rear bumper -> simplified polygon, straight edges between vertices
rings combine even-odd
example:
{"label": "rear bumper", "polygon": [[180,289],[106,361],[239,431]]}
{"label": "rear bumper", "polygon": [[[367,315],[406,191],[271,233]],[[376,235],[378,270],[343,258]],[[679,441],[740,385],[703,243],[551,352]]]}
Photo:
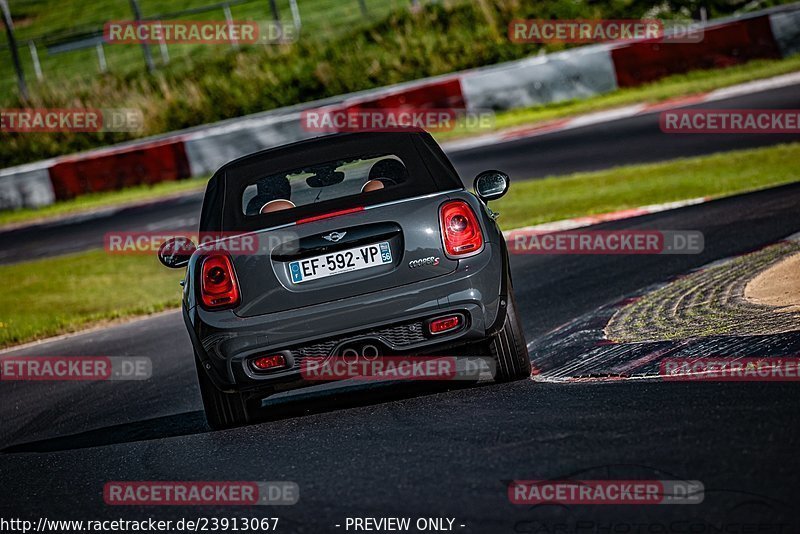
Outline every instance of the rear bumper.
{"label": "rear bumper", "polygon": [[[220,389],[233,390],[269,389],[281,391],[313,384],[304,382],[300,374],[300,366],[303,355],[326,356],[323,352],[337,346],[342,342],[362,337],[377,337],[396,354],[426,354],[484,339],[497,319],[501,304],[507,267],[504,250],[501,244],[487,242],[484,251],[473,257],[461,260],[455,271],[435,278],[391,289],[292,310],[245,318],[235,315],[232,311],[208,312],[198,307],[185,311],[184,316],[197,354],[207,372]],[[397,332],[399,327],[453,311],[465,314],[466,325],[455,333],[431,337],[417,335],[418,327],[409,326],[408,332]],[[291,364],[289,368],[268,373],[254,373],[248,363],[253,357],[285,350]]]}

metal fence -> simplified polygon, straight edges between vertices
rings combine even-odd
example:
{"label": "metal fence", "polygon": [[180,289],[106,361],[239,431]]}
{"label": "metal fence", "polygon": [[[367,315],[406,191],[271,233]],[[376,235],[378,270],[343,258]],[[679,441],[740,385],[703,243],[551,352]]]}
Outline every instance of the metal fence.
{"label": "metal fence", "polygon": [[[237,47],[236,43],[211,45],[183,44],[136,45],[132,44],[107,44],[103,38],[103,24],[110,20],[194,20],[201,21],[244,20],[262,23],[278,21],[283,25],[293,25],[302,39],[330,39],[343,31],[387,17],[394,10],[414,8],[422,0],[228,0],[211,4],[204,0],[96,0],[92,3],[74,2],[76,6],[93,7],[87,13],[64,12],[61,22],[47,13],[49,33],[37,33],[36,22],[30,25],[24,24],[24,14],[16,14],[14,0],[0,0],[9,2],[10,13],[14,21],[14,34],[20,67],[27,83],[88,79],[109,71],[124,74],[148,68],[152,70],[162,68],[174,61],[208,52],[207,47]],[[0,41],[0,90],[7,94],[18,84],[8,35],[5,31]],[[159,11],[178,5],[178,10]]]}

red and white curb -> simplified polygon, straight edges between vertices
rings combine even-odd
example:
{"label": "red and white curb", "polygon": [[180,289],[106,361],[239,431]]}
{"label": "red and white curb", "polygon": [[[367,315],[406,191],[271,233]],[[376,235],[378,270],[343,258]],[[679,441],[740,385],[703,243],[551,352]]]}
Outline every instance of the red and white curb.
{"label": "red and white curb", "polygon": [[546,383],[558,383],[562,384],[569,383],[586,383],[609,382],[634,381],[662,381],[664,376],[658,375],[615,376],[589,377],[554,377],[544,376],[540,374],[531,375],[531,381]]}
{"label": "red and white curb", "polygon": [[[606,213],[561,220],[508,230],[503,232],[504,237],[508,238],[511,233],[526,232],[552,232],[572,230],[606,222],[622,220],[640,216],[662,212],[704,203],[714,199],[714,197],[707,196],[690,199],[649,205]],[[574,377],[564,378],[550,377],[535,371],[531,376],[532,381],[560,383],[588,381],[606,381],[660,379],[660,376],[612,377],[579,379]],[[535,342],[531,340],[526,347],[528,351]]]}

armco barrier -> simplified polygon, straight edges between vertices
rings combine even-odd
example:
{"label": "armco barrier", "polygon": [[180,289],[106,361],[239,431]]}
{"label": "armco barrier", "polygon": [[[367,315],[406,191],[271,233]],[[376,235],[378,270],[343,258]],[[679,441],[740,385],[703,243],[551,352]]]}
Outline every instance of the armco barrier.
{"label": "armco barrier", "polygon": [[183,139],[174,139],[115,149],[111,149],[59,159],[50,169],[50,176],[56,200],[68,199],[84,193],[114,190],[132,186],[186,178],[190,176],[190,167],[184,148]]}
{"label": "armco barrier", "polygon": [[192,176],[210,175],[219,167],[235,158],[267,148],[297,141],[315,135],[305,131],[301,128],[299,112],[284,116],[271,116],[255,119],[246,119],[235,124],[215,128],[185,136],[185,149],[190,165]]}
{"label": "armco barrier", "polygon": [[611,52],[619,86],[624,87],[636,86],[662,78],[669,75],[683,73],[697,69],[707,69],[725,67],[746,62],[753,59],[768,58],[781,58],[781,52],[773,36],[768,15],[713,26],[705,29],[702,41],[695,43],[660,43],[656,40],[637,42],[615,47]]}
{"label": "armco barrier", "polygon": [[15,168],[14,172],[6,173],[6,170],[0,171],[0,210],[13,209],[24,207],[39,207],[51,204],[55,201],[55,197],[49,173],[49,162],[40,162]]}
{"label": "armco barrier", "polygon": [[786,57],[793,54],[800,53],[800,10],[788,12],[778,13],[770,15],[770,21],[772,32],[783,57]]}
{"label": "armco barrier", "polygon": [[591,96],[655,80],[664,76],[699,68],[721,67],[759,58],[777,58],[800,52],[800,7],[800,3],[751,14],[743,18],[715,21],[705,29],[703,42],[695,43],[614,43],[577,48],[547,56],[532,57],[487,67],[344,95],[177,132],[156,138],[12,168],[0,170],[0,209],[41,206],[86,192],[109,190],[127,186],[210,174],[227,161],[251,152],[314,136],[301,127],[300,114],[303,110],[323,106],[336,108],[463,107],[476,110],[517,108]]}
{"label": "armco barrier", "polygon": [[543,56],[534,57],[467,72],[461,75],[464,97],[469,108],[504,110],[588,97],[615,90],[617,86],[614,68],[608,45],[596,45]]}
{"label": "armco barrier", "polygon": [[416,85],[395,90],[381,91],[372,96],[367,96],[355,99],[347,99],[343,105],[348,109],[371,108],[412,108],[416,109],[423,108],[462,108],[466,107],[462,90],[462,83],[458,76],[438,79]]}

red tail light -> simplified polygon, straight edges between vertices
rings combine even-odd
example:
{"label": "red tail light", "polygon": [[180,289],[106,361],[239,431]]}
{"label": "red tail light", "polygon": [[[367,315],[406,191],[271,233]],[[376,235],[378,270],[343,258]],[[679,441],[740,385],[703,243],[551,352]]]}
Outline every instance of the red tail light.
{"label": "red tail light", "polygon": [[440,220],[446,253],[450,256],[465,256],[479,251],[483,244],[482,233],[476,215],[466,202],[458,200],[447,203],[441,208]]}
{"label": "red tail light", "polygon": [[462,323],[462,319],[460,315],[453,315],[432,320],[429,322],[428,327],[429,333],[434,335],[446,332],[460,327]]}
{"label": "red tail light", "polygon": [[259,357],[252,361],[252,366],[258,370],[264,371],[287,366],[286,365],[286,358],[281,354],[272,355]]}
{"label": "red tail light", "polygon": [[204,258],[201,269],[201,297],[204,308],[211,309],[232,308],[239,304],[240,294],[232,262],[229,255],[217,252],[209,254]]}

